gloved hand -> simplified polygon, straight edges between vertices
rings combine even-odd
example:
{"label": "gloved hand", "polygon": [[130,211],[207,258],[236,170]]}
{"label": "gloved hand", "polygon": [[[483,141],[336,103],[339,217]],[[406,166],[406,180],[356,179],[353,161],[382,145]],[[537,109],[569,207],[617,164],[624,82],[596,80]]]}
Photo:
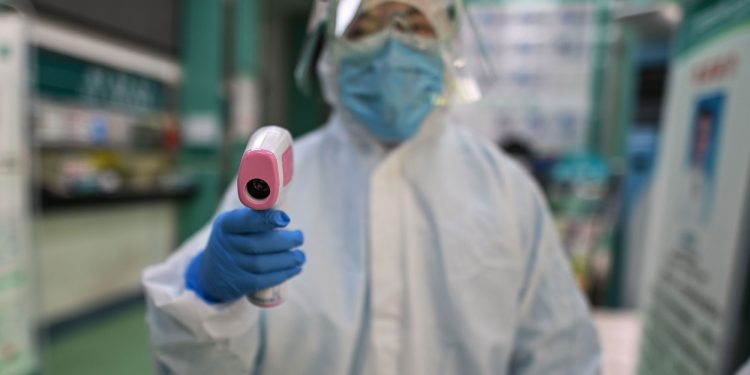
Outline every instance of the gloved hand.
{"label": "gloved hand", "polygon": [[301,272],[305,259],[304,253],[296,248],[303,243],[302,231],[275,229],[285,227],[290,222],[289,218],[284,212],[276,210],[257,211],[247,208],[241,208],[220,214],[214,221],[212,231],[206,249],[197,255],[191,262],[185,274],[186,285],[208,303],[228,302],[279,284]]}

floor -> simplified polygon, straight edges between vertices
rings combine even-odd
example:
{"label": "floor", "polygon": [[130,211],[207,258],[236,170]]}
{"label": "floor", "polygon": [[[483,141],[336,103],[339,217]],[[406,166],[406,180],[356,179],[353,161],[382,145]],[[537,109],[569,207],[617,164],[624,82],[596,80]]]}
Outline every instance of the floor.
{"label": "floor", "polygon": [[599,334],[602,347],[602,375],[627,375],[636,374],[638,354],[638,349],[641,327],[639,316],[635,311],[622,311],[598,310],[594,312],[594,320]]}
{"label": "floor", "polygon": [[153,369],[148,348],[147,329],[144,322],[145,306],[141,303],[135,303],[91,320],[81,327],[54,334],[44,339],[42,346],[42,356],[45,375],[98,375],[102,374],[113,375],[153,374]]}
{"label": "floor", "polygon": [[[75,375],[104,374],[113,375],[154,374],[148,348],[147,331],[144,321],[145,306],[141,303],[135,303],[90,321],[80,327],[48,337],[43,345],[44,374],[55,375]],[[634,312],[610,311],[594,311],[595,323],[599,332],[603,350],[603,375],[627,375],[635,373],[637,362],[637,349],[640,327],[638,316]]]}

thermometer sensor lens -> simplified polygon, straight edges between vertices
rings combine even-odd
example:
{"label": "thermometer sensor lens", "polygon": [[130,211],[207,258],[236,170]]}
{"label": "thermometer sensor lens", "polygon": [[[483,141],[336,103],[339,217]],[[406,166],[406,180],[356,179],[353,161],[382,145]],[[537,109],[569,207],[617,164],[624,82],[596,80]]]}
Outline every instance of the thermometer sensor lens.
{"label": "thermometer sensor lens", "polygon": [[260,179],[252,179],[246,184],[246,188],[249,195],[253,198],[259,200],[266,199],[270,194],[270,188],[268,184],[264,180]]}

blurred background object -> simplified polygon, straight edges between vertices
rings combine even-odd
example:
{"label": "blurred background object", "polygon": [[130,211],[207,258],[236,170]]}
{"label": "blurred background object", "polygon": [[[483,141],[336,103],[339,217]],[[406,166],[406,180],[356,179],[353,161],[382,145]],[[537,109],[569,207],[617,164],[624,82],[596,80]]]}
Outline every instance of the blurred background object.
{"label": "blurred background object", "polygon": [[[306,38],[311,1],[97,0],[0,0],[0,211],[0,374],[139,374],[151,372],[139,276],[144,266],[163,260],[182,241],[210,219],[239,162],[245,143],[256,126],[280,124],[299,137],[324,124],[329,111],[315,82],[305,94],[295,86],[294,70]],[[750,149],[743,144],[750,138],[750,27],[750,1],[744,0],[476,0],[467,2],[471,21],[462,25],[468,68],[493,85],[480,102],[453,106],[450,114],[515,158],[535,177],[549,199],[573,273],[592,305],[604,348],[604,374],[732,374],[750,355],[750,297],[747,275],[750,265]]]}
{"label": "blurred background object", "polygon": [[2,196],[0,200],[0,373],[24,374],[33,372],[38,365],[32,333],[36,325],[35,306],[31,296],[35,295],[31,236],[32,215],[31,202],[32,193],[29,187],[31,160],[26,120],[29,112],[28,88],[28,67],[30,58],[27,46],[30,26],[29,19],[17,9],[11,9],[0,4],[0,192]]}

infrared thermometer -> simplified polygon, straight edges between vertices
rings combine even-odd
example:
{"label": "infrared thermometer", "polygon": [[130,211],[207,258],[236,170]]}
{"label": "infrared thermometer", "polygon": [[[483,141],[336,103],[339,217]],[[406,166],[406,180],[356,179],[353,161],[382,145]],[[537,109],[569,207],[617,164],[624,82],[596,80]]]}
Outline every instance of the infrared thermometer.
{"label": "infrared thermometer", "polygon": [[[293,162],[292,137],[286,129],[276,126],[267,126],[259,129],[253,134],[242,156],[237,179],[237,187],[239,199],[242,204],[254,210],[267,210],[276,206],[283,198],[287,187],[291,181],[293,173]],[[285,288],[283,283],[248,296],[249,301],[259,307],[271,307],[281,304],[285,297]]]}

